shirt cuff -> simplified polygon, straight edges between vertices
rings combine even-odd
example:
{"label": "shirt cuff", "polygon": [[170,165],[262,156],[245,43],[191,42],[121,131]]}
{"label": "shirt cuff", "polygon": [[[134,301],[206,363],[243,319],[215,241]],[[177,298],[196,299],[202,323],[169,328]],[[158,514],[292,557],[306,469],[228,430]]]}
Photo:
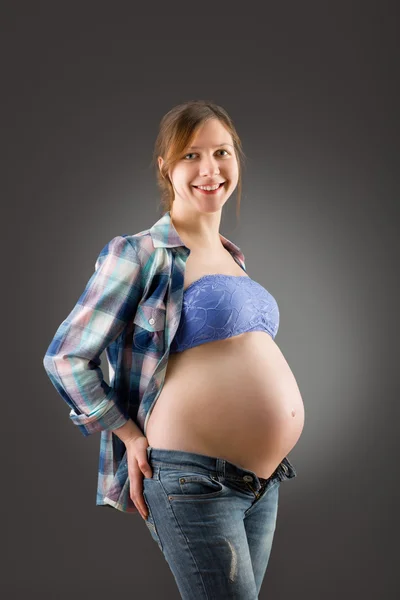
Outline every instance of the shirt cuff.
{"label": "shirt cuff", "polygon": [[95,415],[77,414],[72,408],[69,414],[69,416],[72,421],[80,430],[83,435],[87,436],[96,432],[104,430],[113,430],[122,426],[129,421],[129,418],[122,414],[119,408],[114,403],[110,409],[101,416],[94,414]]}

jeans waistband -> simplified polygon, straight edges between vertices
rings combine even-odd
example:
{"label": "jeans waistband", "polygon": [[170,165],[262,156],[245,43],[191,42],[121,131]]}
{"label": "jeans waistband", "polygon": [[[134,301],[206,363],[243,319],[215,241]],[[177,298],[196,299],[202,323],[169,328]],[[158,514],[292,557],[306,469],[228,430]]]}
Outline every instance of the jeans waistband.
{"label": "jeans waistband", "polygon": [[192,466],[200,471],[203,469],[205,473],[212,471],[218,476],[238,481],[243,481],[251,482],[257,479],[262,485],[274,477],[281,479],[279,480],[289,479],[297,476],[296,470],[290,462],[287,457],[284,457],[270,477],[266,479],[257,476],[255,472],[241,467],[222,458],[178,450],[160,449],[147,446],[147,457],[148,463],[152,466],[165,466],[170,465],[177,469],[187,469],[188,465]]}

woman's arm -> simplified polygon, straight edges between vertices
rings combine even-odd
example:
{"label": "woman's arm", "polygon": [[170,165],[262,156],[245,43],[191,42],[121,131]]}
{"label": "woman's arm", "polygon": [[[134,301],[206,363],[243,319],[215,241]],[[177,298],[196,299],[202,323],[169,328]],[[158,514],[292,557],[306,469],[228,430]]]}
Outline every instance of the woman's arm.
{"label": "woman's arm", "polygon": [[102,250],[96,261],[95,269],[76,305],[59,327],[45,354],[43,361],[44,367],[53,385],[71,409],[69,416],[85,436],[100,430],[113,430],[122,426],[132,419],[123,414],[118,406],[115,390],[105,382],[100,366],[100,355],[111,342],[115,340],[135,314],[141,295],[141,283],[140,262],[134,247],[124,236],[115,236]]}

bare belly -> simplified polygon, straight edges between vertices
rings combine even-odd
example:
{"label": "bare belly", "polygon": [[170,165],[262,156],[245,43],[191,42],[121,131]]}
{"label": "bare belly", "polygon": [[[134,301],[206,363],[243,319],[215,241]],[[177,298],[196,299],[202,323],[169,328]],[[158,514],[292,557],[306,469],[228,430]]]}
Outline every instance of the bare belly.
{"label": "bare belly", "polygon": [[206,343],[169,356],[164,384],[150,414],[146,428],[146,435],[149,445],[153,447],[198,453],[223,458],[255,473],[260,477],[268,478],[297,442],[304,426],[304,406],[295,378],[280,349],[268,333],[259,331],[245,333],[223,340]]}

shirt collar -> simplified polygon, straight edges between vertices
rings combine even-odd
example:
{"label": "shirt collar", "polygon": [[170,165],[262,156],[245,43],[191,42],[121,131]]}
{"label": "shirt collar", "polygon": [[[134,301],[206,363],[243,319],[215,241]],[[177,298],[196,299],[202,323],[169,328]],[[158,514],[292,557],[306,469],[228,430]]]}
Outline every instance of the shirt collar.
{"label": "shirt collar", "polygon": [[[154,247],[170,247],[183,246],[187,248],[175,228],[172,221],[170,211],[166,211],[160,219],[149,229],[152,239]],[[238,257],[243,264],[245,259],[245,258],[240,248],[226,237],[219,233],[220,238],[223,245],[230,253]]]}

